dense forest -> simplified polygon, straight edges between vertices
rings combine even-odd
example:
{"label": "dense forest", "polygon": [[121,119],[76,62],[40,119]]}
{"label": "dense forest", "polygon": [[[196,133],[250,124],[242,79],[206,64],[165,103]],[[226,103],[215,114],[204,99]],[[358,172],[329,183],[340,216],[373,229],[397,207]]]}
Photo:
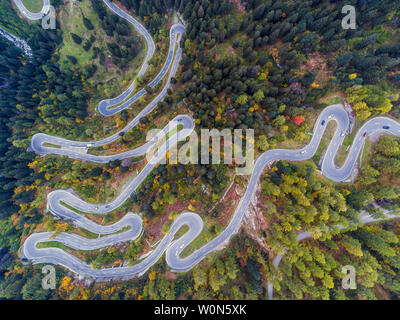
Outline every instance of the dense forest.
{"label": "dense forest", "polygon": [[[312,159],[303,163],[277,162],[262,177],[258,202],[263,223],[253,231],[244,226],[225,249],[210,255],[190,272],[178,275],[169,271],[163,258],[142,277],[124,282],[86,284],[63,268],[57,267],[57,290],[49,291],[41,289],[41,266],[23,265],[17,255],[25,238],[36,230],[74,232],[71,225],[53,219],[45,210],[45,196],[50,190],[73,187],[84,199],[103,201],[117,194],[116,184],[140,169],[141,163],[129,165],[116,161],[100,166],[56,156],[38,157],[27,148],[32,134],[42,131],[83,140],[94,135],[98,119],[91,108],[91,95],[101,96],[101,92],[89,81],[108,61],[96,44],[94,21],[81,15],[85,36],[63,27],[56,30],[44,30],[19,18],[8,1],[1,0],[0,26],[27,40],[33,51],[33,57],[29,58],[5,39],[0,38],[0,114],[1,153],[0,172],[0,299],[268,299],[268,282],[273,283],[275,299],[400,299],[400,267],[399,224],[396,220],[360,227],[357,218],[362,209],[376,217],[382,217],[382,208],[398,212],[399,205],[400,140],[393,137],[383,137],[376,143],[368,143],[355,183],[337,184],[323,177],[317,169],[322,150]],[[317,113],[327,105],[347,100],[354,111],[356,129],[370,117],[386,114],[398,119],[400,115],[400,1],[368,0],[329,1],[325,0],[292,1],[250,0],[246,2],[222,0],[123,0],[116,2],[143,21],[147,29],[162,43],[165,39],[158,32],[169,23],[168,14],[178,10],[187,23],[186,34],[181,42],[183,53],[180,70],[166,99],[133,130],[122,137],[122,148],[141,138],[161,117],[181,113],[192,113],[197,129],[206,128],[255,129],[257,154],[278,147],[295,147],[305,145]],[[152,225],[175,217],[181,207],[193,208],[203,216],[208,227],[203,238],[210,240],[224,228],[238,202],[218,203],[231,181],[240,189],[246,186],[246,178],[233,177],[234,168],[221,165],[159,165],[121,209],[121,214],[134,210],[144,214],[147,240],[158,240],[168,229],[152,234]],[[101,1],[87,0],[110,42],[106,44],[114,65],[121,70],[145,49],[142,40],[136,38],[126,22],[111,13]],[[150,247],[144,241],[78,255],[97,268],[125,261],[133,262]],[[79,67],[81,57],[68,55],[67,62],[60,59],[60,48],[69,36],[75,45],[94,53],[85,69]],[[343,290],[341,268],[351,264],[358,269],[356,290]],[[341,25],[343,5],[354,5],[357,11],[357,29],[344,30]],[[131,114],[124,112],[112,119],[119,128],[130,119]],[[284,254],[278,269],[272,262],[278,254]],[[308,231],[312,236],[299,242],[297,236]],[[108,223],[117,218],[116,214],[105,217]],[[54,4],[58,11],[64,4],[59,1]],[[344,150],[336,160],[340,162],[346,154]],[[177,105],[183,99],[191,103]],[[345,143],[352,144],[352,136]]]}

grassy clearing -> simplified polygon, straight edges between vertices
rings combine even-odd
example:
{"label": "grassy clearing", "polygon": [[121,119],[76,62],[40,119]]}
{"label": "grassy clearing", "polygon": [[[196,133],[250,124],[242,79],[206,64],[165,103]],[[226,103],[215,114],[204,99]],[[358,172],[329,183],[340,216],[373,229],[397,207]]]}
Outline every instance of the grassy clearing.
{"label": "grassy clearing", "polygon": [[335,133],[337,127],[337,123],[331,121],[327,123],[327,127],[321,140],[321,142],[315,154],[312,159],[318,166],[318,164],[321,158],[321,156],[326,149]]}
{"label": "grassy clearing", "polygon": [[341,166],[344,164],[345,160],[347,157],[348,151],[353,142],[354,138],[354,135],[350,135],[352,136],[346,136],[346,137],[343,142],[343,143],[339,148],[335,158],[335,164],[340,167]]}
{"label": "grassy clearing", "polygon": [[[100,20],[91,7],[89,0],[84,0],[79,2],[79,6],[70,2],[60,7],[60,21],[64,34],[63,44],[59,51],[60,59],[60,63],[63,69],[70,69],[71,65],[66,56],[73,56],[78,60],[77,67],[81,68],[95,63],[98,68],[95,74],[88,82],[92,85],[97,87],[99,96],[94,95],[95,104],[105,97],[112,97],[118,94],[134,80],[138,69],[139,69],[145,54],[145,50],[142,50],[126,67],[124,72],[112,65],[106,67],[100,64],[99,59],[93,60],[95,46],[108,57],[109,53],[107,43],[113,42],[113,38],[107,36],[104,30],[102,29]],[[90,20],[94,27],[94,30],[88,30],[83,23],[83,16]],[[91,47],[87,52],[83,48],[83,44],[92,37],[95,39]],[[71,33],[75,33],[83,39],[82,44],[78,45],[72,40]],[[138,35],[132,26],[130,26],[133,38]]]}
{"label": "grassy clearing", "polygon": [[235,38],[232,38],[222,44],[218,44],[216,47],[216,50],[217,56],[223,58],[223,57],[236,55],[237,51],[236,50],[232,48],[232,45],[235,40]]}
{"label": "grassy clearing", "polygon": [[60,203],[67,208],[75,212],[76,213],[83,215],[87,215],[88,213],[81,211],[73,207],[62,201]]}
{"label": "grassy clearing", "polygon": [[323,97],[318,100],[318,104],[322,106],[320,107],[325,107],[336,104],[343,104],[343,101],[346,97],[344,93],[338,90],[330,92]]}
{"label": "grassy clearing", "polygon": [[[104,41],[104,33],[101,27],[100,22],[94,11],[90,7],[89,1],[82,1],[79,7],[71,3],[61,6],[60,11],[60,19],[62,27],[65,32],[63,41],[63,45],[60,51],[60,59],[62,63],[67,61],[66,57],[69,55],[76,57],[80,66],[87,65],[93,61],[90,61],[93,54],[93,47],[87,53],[82,46],[77,44],[73,41],[70,33],[73,32],[85,40],[89,38],[89,34],[93,34],[96,38],[94,46]],[[91,21],[94,27],[92,31],[87,30],[83,23],[82,14]]]}
{"label": "grassy clearing", "polygon": [[[182,252],[180,256],[182,258],[188,257],[190,255],[195,251],[203,246],[209,242],[217,236],[211,232],[207,228],[203,228],[203,229],[197,238],[192,241]],[[206,225],[210,226],[210,224],[205,222],[205,226]]]}
{"label": "grassy clearing", "polygon": [[331,97],[325,101],[324,100],[324,105],[325,103],[327,107],[328,106],[342,103],[343,102],[341,98],[337,96],[332,96],[334,97]]}
{"label": "grassy clearing", "polygon": [[43,146],[48,147],[57,148],[61,149],[61,146],[45,142],[44,144],[43,142]]}
{"label": "grassy clearing", "polygon": [[42,8],[43,4],[42,0],[22,0],[23,3],[28,10],[34,13],[40,12]]}
{"label": "grassy clearing", "polygon": [[98,235],[91,232],[85,229],[81,228],[78,229],[78,234],[85,237],[90,239],[94,239],[98,238]]}
{"label": "grassy clearing", "polygon": [[66,252],[69,248],[61,243],[62,242],[56,241],[47,241],[45,242],[41,242],[37,244],[37,248],[59,248],[65,250]]}
{"label": "grassy clearing", "polygon": [[361,166],[364,163],[369,163],[371,159],[369,159],[369,155],[372,155],[372,144],[369,139],[366,139],[364,148],[363,148],[361,160]]}
{"label": "grassy clearing", "polygon": [[[185,233],[189,231],[190,229],[187,225],[183,225],[175,234],[173,240],[173,241],[177,240],[182,237]],[[169,232],[170,227],[169,229],[170,225],[169,227],[166,223],[165,225],[169,228],[167,228]],[[163,228],[164,230],[164,226],[163,224]]]}
{"label": "grassy clearing", "polygon": [[356,121],[351,134],[345,137],[343,143],[339,148],[335,158],[335,164],[339,167],[343,165],[347,157],[349,148],[350,148],[353,143],[356,134],[359,130],[360,129],[362,124],[360,121],[356,120]]}
{"label": "grassy clearing", "polygon": [[[167,58],[169,51],[169,41],[166,40],[170,38],[165,38],[161,44],[156,44],[156,52],[153,56],[148,63],[148,68],[146,73],[143,78],[138,76],[135,90],[122,102],[118,104],[114,106],[116,107],[120,105],[143,89],[144,86],[157,76],[162,69]],[[160,89],[165,85],[167,78],[172,66],[172,63],[167,72],[160,82],[152,89],[153,93],[151,94],[147,93],[138,100],[140,102],[144,102],[153,100],[149,97],[154,97],[159,94]],[[126,109],[129,110],[135,110],[137,113],[141,110],[136,107],[131,106]],[[172,61],[176,60],[175,59],[178,44],[175,44],[174,54]],[[139,103],[139,106],[143,103]],[[147,46],[146,49],[147,52]]]}

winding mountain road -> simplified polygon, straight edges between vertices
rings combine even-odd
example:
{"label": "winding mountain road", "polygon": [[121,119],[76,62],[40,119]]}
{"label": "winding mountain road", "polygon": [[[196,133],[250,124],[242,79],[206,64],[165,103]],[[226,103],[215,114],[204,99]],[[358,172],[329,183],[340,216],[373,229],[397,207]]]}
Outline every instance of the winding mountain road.
{"label": "winding mountain road", "polygon": [[[146,94],[146,90],[143,88],[132,96],[132,95],[136,88],[136,79],[134,79],[128,88],[117,97],[103,100],[98,104],[97,109],[102,116],[111,116],[127,108]],[[103,0],[107,7],[115,14],[129,22],[135,29],[146,40],[147,50],[146,56],[139,71],[136,76],[136,78],[142,76],[147,72],[148,64],[155,52],[155,44],[150,34],[142,24],[115,4],[108,0]],[[170,32],[170,45],[167,58],[164,65],[159,73],[148,85],[150,88],[154,88],[164,77],[167,73],[170,67],[176,52],[176,48],[179,44],[182,34],[186,31],[183,25],[179,23],[172,25]],[[50,6],[49,0],[43,0],[43,6],[41,12],[37,13],[30,12],[24,5],[21,0],[13,0],[20,12],[29,20],[38,20],[48,13]],[[179,65],[180,59],[180,54],[179,59],[175,59],[173,64]]]}
{"label": "winding mountain road", "polygon": [[[50,193],[47,198],[47,209],[57,217],[71,221],[78,227],[103,236],[96,239],[87,239],[74,234],[62,233],[54,237],[48,232],[31,234],[26,240],[21,250],[21,256],[35,263],[49,263],[61,265],[84,277],[89,277],[98,281],[125,280],[142,275],[165,254],[168,266],[175,272],[186,272],[195,266],[208,254],[223,247],[240,228],[244,217],[253,198],[261,176],[266,168],[276,161],[282,160],[293,161],[302,161],[312,158],[317,150],[328,123],[332,121],[337,122],[337,128],[324,156],[321,169],[323,175],[337,182],[343,182],[351,176],[368,135],[381,132],[400,136],[400,124],[390,118],[380,117],[372,119],[363,125],[356,136],[344,165],[340,168],[335,167],[334,158],[344,139],[350,123],[348,114],[341,105],[333,105],[323,110],[315,123],[313,136],[307,146],[298,150],[278,149],[266,151],[257,159],[247,188],[226,228],[215,238],[186,257],[181,257],[183,250],[192,243],[203,230],[204,224],[200,216],[194,212],[184,211],[173,222],[168,233],[162,238],[157,247],[134,265],[115,268],[94,269],[88,264],[60,248],[38,248],[36,244],[51,241],[57,241],[72,249],[81,250],[93,250],[128,241],[136,240],[143,231],[142,221],[139,215],[130,212],[117,223],[107,226],[97,224],[86,217],[84,213],[106,214],[120,207],[139,186],[173,145],[186,139],[193,131],[195,127],[192,117],[187,115],[180,115],[173,119],[156,137],[140,147],[124,153],[108,156],[96,156],[82,152],[74,151],[74,147],[82,148],[87,151],[90,147],[106,145],[120,138],[118,133],[99,141],[87,142],[72,141],[44,134],[37,134],[32,137],[30,148],[40,155],[52,154],[65,155],[75,159],[80,159],[93,162],[104,163],[117,159],[123,159],[145,154],[160,139],[179,126],[183,127],[165,141],[140,173],[125,184],[118,196],[108,204],[94,204],[83,201],[73,190],[57,190]],[[129,130],[136,126],[141,118],[153,110],[160,101],[164,98],[171,79],[176,73],[182,52],[178,45],[173,61],[169,54],[164,68],[171,69],[167,83],[160,93],[123,131]],[[101,107],[102,111],[113,112],[119,108],[107,109],[110,105],[115,105],[116,100],[108,100]],[[176,234],[185,224],[190,229],[176,240]],[[176,30],[176,34],[185,32],[180,26]],[[59,148],[46,146],[45,143],[59,146]],[[171,30],[171,45],[175,36]],[[128,226],[128,231],[117,232]],[[112,4],[107,6],[113,10]]]}
{"label": "winding mountain road", "polygon": [[[93,240],[73,237],[74,242],[70,244],[71,238],[62,234],[54,239],[49,239],[49,233],[35,234],[27,239],[23,247],[23,256],[35,263],[49,263],[60,264],[82,276],[91,277],[99,281],[122,279],[129,279],[141,275],[147,271],[161,256],[165,251],[167,264],[174,272],[184,272],[189,270],[197,264],[208,254],[224,246],[229,241],[230,237],[238,231],[256,190],[260,178],[266,167],[279,160],[294,161],[302,161],[312,158],[317,150],[328,123],[332,121],[337,122],[337,129],[327,149],[322,164],[322,174],[339,183],[349,178],[353,171],[368,136],[377,132],[382,132],[400,136],[400,124],[390,118],[380,117],[372,119],[363,125],[356,136],[345,163],[341,168],[336,168],[333,159],[345,136],[341,133],[346,131],[349,124],[349,118],[347,113],[341,105],[334,105],[323,110],[316,121],[312,138],[309,144],[302,149],[297,150],[277,149],[267,151],[257,159],[247,189],[234,213],[230,222],[223,232],[207,244],[196,250],[189,256],[182,258],[181,253],[202,231],[204,224],[200,216],[195,213],[186,211],[180,214],[173,223],[170,230],[151,254],[135,265],[117,268],[93,269],[87,264],[68,253],[58,248],[37,248],[36,243],[57,240],[69,247],[81,249],[105,247],[114,243],[116,235],[102,237],[93,244]],[[48,208],[50,212],[62,218],[74,221],[75,225],[81,227],[98,234],[111,234],[127,224],[120,223],[110,226],[102,226],[96,224],[82,215],[66,207],[63,203],[82,212],[90,213],[105,214],[117,208],[124,203],[131,193],[135,191],[154,167],[155,163],[163,157],[173,143],[184,140],[194,129],[193,120],[188,116],[177,116],[160,134],[159,138],[181,123],[184,128],[168,139],[158,151],[154,157],[138,175],[125,185],[123,189],[116,199],[107,205],[90,204],[82,200],[71,191],[63,190],[54,191],[48,195]],[[140,217],[129,212],[128,217],[137,217],[129,221],[132,230],[118,235],[118,242],[136,239],[132,234],[137,235],[142,227]],[[189,229],[184,235],[173,241],[177,231],[184,225],[188,225]],[[153,142],[140,149],[141,153],[152,146]],[[390,127],[383,130],[384,125]]]}
{"label": "winding mountain road", "polygon": [[43,4],[41,11],[36,13],[29,11],[25,6],[22,1],[23,0],[13,0],[14,3],[22,15],[26,18],[33,21],[42,19],[49,11],[50,9],[50,0],[42,0]]}
{"label": "winding mountain road", "polygon": [[[116,5],[108,0],[103,0],[109,9],[120,17],[131,23],[137,32],[144,37],[147,47],[147,51],[146,56],[138,73],[137,77],[143,76],[146,72],[148,68],[148,64],[150,60],[153,56],[155,51],[155,45],[153,40],[151,36],[145,27],[138,21],[124,11]],[[130,96],[134,91],[136,87],[136,79],[131,84],[122,94],[115,98],[103,100],[98,104],[97,109],[103,116],[110,116],[126,108],[140,97],[135,95],[135,98],[132,97],[129,101],[133,101],[129,104],[127,102],[115,109],[110,108],[120,104]],[[170,46],[170,50],[174,50],[175,43],[173,42]]]}
{"label": "winding mountain road", "polygon": [[[96,109],[104,116],[111,116],[127,108],[148,93],[144,88],[143,88],[130,97],[136,86],[136,81],[133,81],[129,88],[117,98],[101,101]],[[181,55],[179,54],[177,59],[173,60],[176,53],[176,48],[179,44],[182,35],[185,31],[184,25],[178,24],[174,24],[170,30],[170,46],[167,58],[160,72],[148,85],[150,88],[154,88],[165,76],[168,72],[172,63],[172,65],[177,67],[180,62]],[[138,74],[138,76],[145,74],[147,67],[147,61],[142,67]],[[181,51],[180,47],[178,51]]]}

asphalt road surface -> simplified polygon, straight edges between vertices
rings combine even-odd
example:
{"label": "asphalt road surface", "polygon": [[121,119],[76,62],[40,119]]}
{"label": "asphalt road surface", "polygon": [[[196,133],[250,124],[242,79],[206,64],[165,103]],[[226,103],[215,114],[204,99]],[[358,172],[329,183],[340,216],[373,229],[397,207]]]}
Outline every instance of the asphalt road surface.
{"label": "asphalt road surface", "polygon": [[[107,0],[103,0],[103,1],[111,11],[127,21],[132,24],[136,31],[143,36],[146,42],[147,46],[147,53],[143,63],[137,75],[137,77],[144,75],[146,72],[148,67],[148,63],[153,56],[155,51],[155,45],[153,39],[149,33],[142,24],[113,3]],[[122,94],[115,98],[110,99],[102,100],[97,107],[98,111],[103,115],[108,116],[112,115],[124,109],[130,105],[119,106],[119,108],[110,110],[111,108],[120,104],[125,100],[132,94],[136,87],[136,79],[131,84]]]}
{"label": "asphalt road surface", "polygon": [[[344,181],[350,177],[368,136],[377,132],[381,132],[400,136],[400,124],[390,118],[380,117],[372,119],[363,125],[357,134],[344,165],[340,168],[336,167],[333,160],[338,148],[342,143],[349,124],[349,118],[347,113],[341,105],[334,105],[323,110],[315,123],[313,136],[309,144],[302,149],[297,150],[277,149],[267,151],[257,159],[247,189],[234,213],[230,222],[224,231],[211,241],[188,256],[182,258],[181,253],[202,231],[204,224],[200,216],[195,213],[186,211],[180,214],[173,223],[169,232],[151,253],[135,265],[115,268],[93,269],[89,265],[70,254],[58,248],[37,248],[36,243],[56,240],[73,249],[87,250],[86,248],[95,248],[105,247],[116,243],[135,239],[142,228],[140,217],[130,212],[127,218],[111,226],[97,225],[86,217],[68,208],[74,208],[82,212],[88,213],[105,214],[114,210],[123,204],[130,194],[136,190],[154,167],[155,163],[164,156],[172,144],[185,139],[194,129],[193,118],[186,116],[179,116],[171,121],[170,126],[163,129],[160,137],[179,124],[183,126],[183,130],[177,132],[161,147],[154,157],[138,175],[126,184],[120,194],[110,204],[91,204],[84,201],[70,190],[57,190],[48,195],[48,210],[59,217],[73,221],[75,225],[86,229],[97,234],[108,235],[95,240],[68,236],[62,234],[54,239],[49,239],[50,233],[41,233],[30,236],[23,245],[23,257],[38,263],[51,263],[61,265],[84,277],[89,277],[101,281],[128,279],[139,276],[146,272],[165,252],[167,265],[175,272],[184,272],[189,270],[197,264],[208,254],[222,247],[227,244],[231,236],[239,230],[244,216],[254,195],[260,178],[266,167],[279,160],[296,161],[302,161],[312,158],[317,150],[324,132],[329,121],[336,121],[337,129],[326,151],[322,165],[322,174],[338,182]],[[188,226],[189,230],[179,238],[174,240],[177,231],[184,225]],[[128,225],[132,228],[129,231],[117,234],[115,232]],[[148,143],[147,148],[152,147]]]}
{"label": "asphalt road surface", "polygon": [[[111,116],[129,107],[147,93],[144,88],[132,95],[136,88],[136,80],[134,80],[126,90],[117,97],[103,100],[98,104],[97,109],[103,116]],[[147,45],[147,53],[142,65],[136,77],[144,76],[148,68],[148,63],[153,56],[155,51],[155,44],[150,34],[142,24],[116,5],[108,0],[103,0],[107,7],[116,14],[127,21],[132,24],[136,31],[144,37]],[[185,31],[185,27],[179,23],[175,23],[170,30],[170,45],[167,58],[164,65],[158,75],[147,85],[151,88],[154,88],[164,77],[170,68],[172,63],[179,65],[181,55],[177,55],[178,59],[173,60],[176,51],[176,47],[179,43],[181,36]],[[26,8],[21,0],[13,0],[18,9],[23,16],[30,20],[39,20],[48,13],[50,6],[50,0],[43,0],[43,6],[41,12],[37,13],[32,13]]]}
{"label": "asphalt road surface", "polygon": [[50,0],[42,0],[43,4],[41,11],[36,13],[30,12],[25,6],[22,1],[23,0],[13,0],[14,3],[22,15],[26,18],[30,20],[39,20],[41,19],[49,12],[50,8]]}
{"label": "asphalt road surface", "polygon": [[[147,93],[144,87],[133,95],[130,96],[134,90],[136,86],[134,80],[130,87],[123,93],[119,97],[109,100],[104,100],[100,102],[97,108],[100,113],[104,116],[110,116],[115,114],[127,108],[137,101]],[[176,47],[179,46],[179,42],[181,38],[181,36],[185,31],[184,25],[178,24],[174,24],[170,30],[170,46],[167,58],[160,72],[148,85],[150,88],[154,88],[164,77],[168,72],[171,66],[171,64],[175,65],[179,65],[181,56],[180,54],[174,61],[174,57],[176,52]],[[142,68],[139,72],[138,76],[142,75],[146,72],[147,68],[147,61],[146,64],[143,64]]]}
{"label": "asphalt road surface", "polygon": [[[143,231],[141,218],[137,214],[129,213],[117,223],[106,226],[97,224],[84,216],[85,213],[106,214],[120,207],[126,200],[140,185],[170,148],[178,142],[186,139],[194,129],[194,122],[190,115],[180,115],[175,118],[152,140],[140,147],[121,154],[106,156],[94,156],[86,153],[89,148],[108,144],[120,138],[119,133],[128,131],[137,125],[140,119],[153,110],[160,101],[164,98],[171,79],[176,73],[182,52],[178,45],[174,59],[168,57],[164,68],[171,68],[166,85],[158,96],[130,123],[122,131],[100,141],[84,142],[72,141],[43,134],[34,135],[30,144],[31,149],[41,155],[52,154],[65,155],[75,159],[104,163],[118,159],[123,159],[145,154],[154,144],[177,126],[183,128],[165,141],[140,173],[125,184],[120,194],[108,204],[96,204],[85,202],[72,190],[57,190],[50,193],[47,198],[47,209],[57,217],[71,221],[77,226],[99,235],[99,239],[88,239],[75,235],[63,233],[53,238],[51,233],[35,233],[28,237],[21,250],[21,257],[30,260],[34,263],[50,263],[63,266],[84,277],[92,278],[97,281],[124,280],[142,275],[165,254],[167,263],[172,270],[178,272],[188,271],[201,261],[208,254],[225,246],[229,241],[230,237],[238,231],[254,195],[261,176],[265,169],[277,160],[302,161],[312,158],[316,152],[328,123],[334,120],[337,124],[337,129],[323,157],[321,169],[323,175],[337,182],[343,182],[353,174],[359,156],[369,135],[379,132],[400,136],[400,125],[390,118],[380,117],[372,119],[363,125],[357,134],[344,165],[338,169],[334,162],[335,156],[346,135],[350,123],[348,114],[341,105],[330,106],[323,110],[315,123],[313,135],[309,144],[301,150],[276,149],[267,151],[258,158],[254,165],[248,186],[227,227],[215,238],[188,256],[180,257],[183,250],[195,240],[205,226],[199,214],[187,211],[181,213],[172,224],[168,233],[159,243],[155,249],[133,265],[114,268],[94,269],[83,261],[59,248],[37,248],[39,242],[58,241],[73,249],[80,250],[91,250],[137,239]],[[176,240],[176,234],[184,224],[190,229]],[[182,25],[177,27],[176,34],[185,32]],[[45,143],[59,146],[53,148]],[[118,232],[127,227],[128,231]],[[171,40],[175,37],[171,30]],[[112,5],[108,2],[108,7],[112,9]],[[83,149],[77,152],[77,148]]]}

